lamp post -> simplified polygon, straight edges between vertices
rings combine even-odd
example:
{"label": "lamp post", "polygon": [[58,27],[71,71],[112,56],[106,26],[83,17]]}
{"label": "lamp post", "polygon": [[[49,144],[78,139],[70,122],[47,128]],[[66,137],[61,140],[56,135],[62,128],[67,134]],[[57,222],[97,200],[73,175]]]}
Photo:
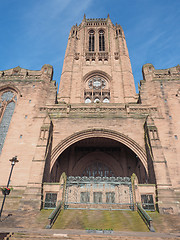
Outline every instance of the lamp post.
{"label": "lamp post", "polygon": [[[9,186],[12,173],[14,166],[18,161],[19,163],[19,160],[17,160],[17,156],[16,156],[9,160],[11,163],[11,169],[8,181],[7,186],[6,188],[10,187]],[[6,192],[4,192],[4,196],[1,208],[0,213],[0,218],[1,220],[1,216],[3,209],[6,197],[6,195],[10,194]]]}

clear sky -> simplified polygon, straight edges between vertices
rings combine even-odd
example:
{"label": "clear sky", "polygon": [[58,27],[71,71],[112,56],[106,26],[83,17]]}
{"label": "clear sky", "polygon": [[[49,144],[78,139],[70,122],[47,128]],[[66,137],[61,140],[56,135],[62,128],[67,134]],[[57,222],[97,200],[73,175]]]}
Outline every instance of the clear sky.
{"label": "clear sky", "polygon": [[85,13],[87,18],[107,18],[108,12],[113,23],[117,23],[121,25],[125,33],[127,43],[136,85],[142,78],[142,65],[146,63],[152,63],[158,69],[173,67],[180,63],[180,0],[5,0],[0,0],[0,70],[5,70],[18,66],[32,70],[40,70],[44,64],[51,64],[54,68],[54,79],[59,84],[69,32],[72,26],[76,24],[80,24]]}

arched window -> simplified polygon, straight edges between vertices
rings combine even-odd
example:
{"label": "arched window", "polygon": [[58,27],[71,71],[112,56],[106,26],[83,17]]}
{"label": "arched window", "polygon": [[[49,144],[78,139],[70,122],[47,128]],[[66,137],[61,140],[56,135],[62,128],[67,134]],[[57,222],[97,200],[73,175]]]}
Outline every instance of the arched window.
{"label": "arched window", "polygon": [[85,103],[91,103],[91,99],[90,98],[86,98],[85,101]]}
{"label": "arched window", "polygon": [[83,176],[92,177],[90,176],[97,177],[110,177],[114,176],[114,174],[112,170],[104,164],[100,162],[96,162],[92,164],[87,167],[86,168],[83,172],[82,176]]}
{"label": "arched window", "polygon": [[104,36],[104,32],[105,31],[101,30],[99,32],[99,51],[105,51],[105,43]]}
{"label": "arched window", "polygon": [[84,102],[87,103],[99,103],[97,102],[105,103],[109,103],[110,101],[110,86],[109,79],[105,76],[102,75],[104,74],[94,73],[86,78],[85,80],[84,97]]}
{"label": "arched window", "polygon": [[94,32],[92,29],[89,33],[89,51],[94,51],[94,43],[95,41]]}
{"label": "arched window", "polygon": [[17,97],[15,93],[11,91],[7,91],[0,94],[0,154],[1,154],[4,143],[8,130],[11,120],[15,108],[15,104],[17,100]]}
{"label": "arched window", "polygon": [[100,99],[99,98],[95,98],[94,101],[94,103],[96,103],[100,102]]}
{"label": "arched window", "polygon": [[108,98],[104,98],[103,101],[103,103],[109,103],[109,99]]}

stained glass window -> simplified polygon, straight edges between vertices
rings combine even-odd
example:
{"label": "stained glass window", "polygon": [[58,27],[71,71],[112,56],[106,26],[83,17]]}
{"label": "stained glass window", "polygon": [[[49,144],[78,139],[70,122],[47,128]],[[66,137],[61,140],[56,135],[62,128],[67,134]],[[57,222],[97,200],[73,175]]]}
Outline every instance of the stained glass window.
{"label": "stained glass window", "polygon": [[1,154],[2,150],[5,140],[8,130],[11,120],[15,107],[15,103],[17,100],[17,96],[11,91],[6,91],[8,92],[4,92],[0,97],[0,121],[1,119],[0,126],[0,152]]}
{"label": "stained glass window", "polygon": [[114,174],[112,170],[110,169],[104,164],[100,162],[97,162],[90,165],[87,167],[86,168],[83,172],[83,176],[91,177],[90,176],[96,177],[100,176],[98,177],[109,177],[114,176]]}

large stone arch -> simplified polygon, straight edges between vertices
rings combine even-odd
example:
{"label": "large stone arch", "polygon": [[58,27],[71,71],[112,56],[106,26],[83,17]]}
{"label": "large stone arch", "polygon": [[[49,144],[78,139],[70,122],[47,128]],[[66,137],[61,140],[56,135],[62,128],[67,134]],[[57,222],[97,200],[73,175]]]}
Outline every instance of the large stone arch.
{"label": "large stone arch", "polygon": [[148,172],[147,159],[145,150],[137,143],[134,140],[123,134],[112,130],[106,129],[87,129],[89,130],[84,130],[73,134],[63,140],[52,150],[50,167],[50,171],[51,171],[56,161],[62,152],[63,152],[69,147],[73,144],[81,140],[87,139],[90,138],[96,138],[98,137],[111,139],[119,142],[123,144],[132,150],[138,157],[142,163],[146,171],[147,172]]}

